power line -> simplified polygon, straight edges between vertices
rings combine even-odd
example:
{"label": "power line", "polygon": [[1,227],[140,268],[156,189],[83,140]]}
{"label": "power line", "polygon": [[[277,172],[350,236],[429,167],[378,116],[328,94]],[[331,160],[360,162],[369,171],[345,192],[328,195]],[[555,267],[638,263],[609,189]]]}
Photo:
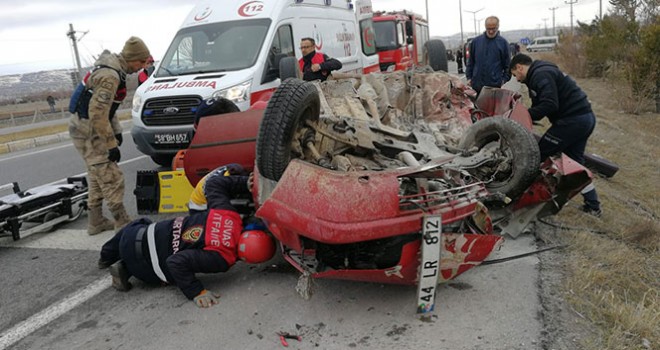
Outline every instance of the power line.
{"label": "power line", "polygon": [[477,27],[476,13],[477,13],[485,9],[483,8],[480,9],[475,11],[473,11],[465,10],[465,12],[471,13],[473,14],[474,28],[475,35],[477,35],[478,34]]}

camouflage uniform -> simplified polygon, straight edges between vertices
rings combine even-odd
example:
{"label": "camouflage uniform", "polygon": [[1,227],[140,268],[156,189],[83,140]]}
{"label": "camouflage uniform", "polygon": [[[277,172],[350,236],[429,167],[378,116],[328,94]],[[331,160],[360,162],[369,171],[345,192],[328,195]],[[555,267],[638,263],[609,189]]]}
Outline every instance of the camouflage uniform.
{"label": "camouflage uniform", "polygon": [[81,118],[78,114],[71,117],[69,125],[69,132],[74,145],[85,161],[88,172],[89,192],[88,205],[90,209],[90,219],[88,233],[95,234],[112,228],[108,220],[103,217],[101,213],[102,201],[106,200],[115,220],[114,228],[119,229],[130,221],[123,204],[124,189],[125,185],[122,171],[116,163],[108,159],[110,149],[119,147],[114,134],[121,134],[121,127],[116,117],[109,118],[111,107],[122,78],[126,79],[127,63],[121,56],[104,51],[96,62],[94,66],[106,66],[111,68],[102,67],[93,71],[86,83],[86,88],[93,90],[88,109],[88,118]]}

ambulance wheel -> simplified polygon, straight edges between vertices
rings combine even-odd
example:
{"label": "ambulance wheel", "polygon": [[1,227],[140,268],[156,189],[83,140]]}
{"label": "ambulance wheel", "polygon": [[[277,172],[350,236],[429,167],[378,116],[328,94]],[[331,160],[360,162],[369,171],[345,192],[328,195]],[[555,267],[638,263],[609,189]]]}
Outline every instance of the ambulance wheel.
{"label": "ambulance wheel", "polygon": [[440,40],[429,40],[426,44],[426,48],[425,52],[427,56],[426,61],[431,67],[434,71],[441,71],[448,72],[448,68],[447,55],[444,43]]}
{"label": "ambulance wheel", "polygon": [[468,170],[472,175],[484,182],[487,189],[493,193],[499,192],[514,200],[527,190],[536,178],[540,168],[540,153],[537,141],[531,133],[516,121],[500,117],[489,117],[476,122],[466,131],[459,143],[459,148],[468,151],[476,149],[490,156],[491,160],[474,169]]}
{"label": "ambulance wheel", "polygon": [[318,91],[313,84],[297,79],[289,78],[278,87],[270,99],[264,113],[257,140],[256,151],[256,162],[260,175],[278,182],[292,158],[294,136],[297,132],[299,127],[303,125],[305,120],[317,120],[320,113],[320,100]]}
{"label": "ambulance wheel", "polygon": [[154,155],[150,157],[155,163],[161,166],[170,168],[172,165],[173,156],[171,155]]}
{"label": "ambulance wheel", "polygon": [[302,79],[302,75],[300,71],[298,62],[295,57],[283,57],[279,62],[279,72],[280,72],[279,76],[282,82],[283,81],[289,78],[295,78]]}

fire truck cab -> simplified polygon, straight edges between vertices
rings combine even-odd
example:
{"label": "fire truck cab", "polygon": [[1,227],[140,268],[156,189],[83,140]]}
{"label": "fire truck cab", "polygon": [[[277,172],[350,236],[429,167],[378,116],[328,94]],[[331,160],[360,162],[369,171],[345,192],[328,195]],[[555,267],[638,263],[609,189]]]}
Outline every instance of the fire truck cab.
{"label": "fire truck cab", "polygon": [[376,46],[379,57],[379,63],[381,71],[406,70],[415,66],[429,65],[436,71],[440,70],[447,71],[448,67],[445,46],[441,40],[430,39],[428,21],[421,16],[408,10],[389,12],[375,12],[373,17]]}

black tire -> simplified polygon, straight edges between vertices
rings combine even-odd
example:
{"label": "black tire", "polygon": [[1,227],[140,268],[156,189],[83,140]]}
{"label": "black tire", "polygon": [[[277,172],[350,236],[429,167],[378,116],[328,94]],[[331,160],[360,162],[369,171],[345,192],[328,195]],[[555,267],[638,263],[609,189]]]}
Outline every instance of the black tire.
{"label": "black tire", "polygon": [[463,136],[459,144],[459,148],[468,150],[474,147],[480,149],[491,142],[500,140],[499,153],[511,160],[508,163],[509,169],[495,173],[488,171],[484,172],[481,167],[472,173],[476,177],[485,182],[488,190],[492,192],[499,192],[514,200],[527,190],[539,173],[540,167],[540,153],[537,141],[532,134],[520,124],[510,119],[499,117],[490,117],[481,120],[472,125]]}
{"label": "black tire", "polygon": [[170,167],[172,166],[172,162],[174,155],[167,155],[158,154],[160,155],[155,155],[151,156],[151,159],[157,164],[164,167]]}
{"label": "black tire", "polygon": [[448,72],[448,67],[447,56],[445,47],[444,43],[440,40],[429,40],[426,44],[427,63],[431,66],[434,71],[440,71]]}
{"label": "black tire", "polygon": [[291,159],[291,145],[294,134],[305,119],[313,120],[317,119],[320,113],[320,100],[318,91],[313,84],[297,79],[289,79],[284,81],[273,94],[269,101],[261,123],[256,148],[256,161],[258,169],[261,175],[271,180],[278,181],[284,172]]}
{"label": "black tire", "polygon": [[294,78],[303,79],[299,68],[299,64],[295,57],[282,57],[279,62],[279,76],[282,82],[283,81],[289,78]]}

